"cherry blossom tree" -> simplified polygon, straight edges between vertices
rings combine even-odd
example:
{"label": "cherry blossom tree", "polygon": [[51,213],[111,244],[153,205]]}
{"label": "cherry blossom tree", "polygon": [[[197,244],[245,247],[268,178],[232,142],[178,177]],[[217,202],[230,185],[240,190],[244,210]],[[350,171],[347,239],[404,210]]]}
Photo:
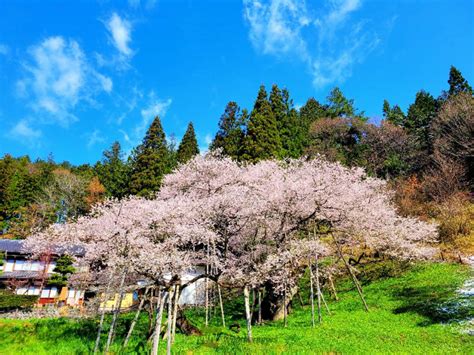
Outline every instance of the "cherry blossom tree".
{"label": "cherry blossom tree", "polygon": [[[28,241],[29,246],[40,252],[54,245],[67,249],[78,245],[86,250],[80,262],[88,265],[91,273],[109,274],[108,281],[102,282],[102,286],[116,284],[119,294],[123,295],[127,275],[136,275],[158,290],[159,297],[153,352],[157,351],[161,327],[161,315],[167,298],[169,313],[168,336],[172,337],[177,308],[171,304],[178,301],[180,291],[187,286],[180,280],[184,273],[199,266],[205,266],[205,272],[196,278],[205,278],[225,287],[242,289],[244,295],[248,337],[251,341],[251,328],[250,291],[264,289],[266,299],[277,300],[269,303],[267,319],[286,318],[289,303],[295,293],[297,282],[306,268],[314,263],[319,276],[317,259],[336,254],[343,259],[363,300],[360,285],[343,255],[343,251],[362,247],[390,257],[412,260],[430,257],[434,251],[430,245],[436,237],[436,226],[411,218],[405,218],[398,215],[392,203],[385,181],[367,176],[362,169],[351,169],[317,158],[312,160],[262,161],[255,164],[241,164],[214,153],[206,156],[197,156],[165,177],[160,191],[151,199],[132,197],[119,201],[109,200],[95,207],[88,216],[78,218],[75,222],[53,227],[34,236]],[[110,345],[120,305],[119,298],[108,339],[106,351]],[[316,279],[319,315],[321,304],[318,275]],[[168,350],[173,342],[168,340]]]}

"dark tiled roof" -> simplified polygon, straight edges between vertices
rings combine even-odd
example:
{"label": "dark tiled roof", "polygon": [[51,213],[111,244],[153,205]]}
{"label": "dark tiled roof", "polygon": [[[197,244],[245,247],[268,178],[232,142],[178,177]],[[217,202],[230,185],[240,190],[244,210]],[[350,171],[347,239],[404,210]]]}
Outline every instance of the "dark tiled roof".
{"label": "dark tiled roof", "polygon": [[9,272],[6,272],[0,273],[0,279],[38,279],[42,277],[42,272],[34,271],[13,271]]}
{"label": "dark tiled roof", "polygon": [[[0,251],[4,251],[8,253],[28,254],[28,250],[23,247],[24,240],[0,239]],[[83,247],[78,246],[73,246],[69,248],[61,247],[57,247],[53,248],[53,253],[59,255],[65,254],[67,252],[72,254],[76,256],[83,256],[85,252]]]}
{"label": "dark tiled roof", "polygon": [[0,249],[1,251],[5,251],[9,253],[21,253],[22,249],[23,241],[19,240],[1,239],[0,240]]}

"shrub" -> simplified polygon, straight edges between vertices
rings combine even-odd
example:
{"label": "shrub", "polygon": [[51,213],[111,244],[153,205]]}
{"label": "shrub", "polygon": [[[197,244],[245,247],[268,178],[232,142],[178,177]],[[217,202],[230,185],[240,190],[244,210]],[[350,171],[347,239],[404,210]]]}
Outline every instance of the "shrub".
{"label": "shrub", "polygon": [[38,300],[38,296],[28,295],[17,295],[9,291],[5,290],[0,290],[0,312],[2,312],[17,309],[31,308]]}

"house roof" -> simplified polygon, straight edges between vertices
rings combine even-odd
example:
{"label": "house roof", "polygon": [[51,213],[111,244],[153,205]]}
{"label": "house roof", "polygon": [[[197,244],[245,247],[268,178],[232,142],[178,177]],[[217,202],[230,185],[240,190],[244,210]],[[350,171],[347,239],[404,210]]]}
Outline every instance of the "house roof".
{"label": "house roof", "polygon": [[[3,251],[9,253],[25,254],[29,254],[30,252],[24,245],[24,240],[0,239],[0,251]],[[76,256],[84,256],[85,252],[84,248],[80,246],[73,246],[69,248],[59,246],[55,246],[53,249],[53,253],[57,255],[61,255],[67,253],[72,254]]]}
{"label": "house roof", "polygon": [[0,273],[0,279],[37,279],[41,278],[42,274],[41,272],[35,271],[12,271],[10,272],[6,272]]}

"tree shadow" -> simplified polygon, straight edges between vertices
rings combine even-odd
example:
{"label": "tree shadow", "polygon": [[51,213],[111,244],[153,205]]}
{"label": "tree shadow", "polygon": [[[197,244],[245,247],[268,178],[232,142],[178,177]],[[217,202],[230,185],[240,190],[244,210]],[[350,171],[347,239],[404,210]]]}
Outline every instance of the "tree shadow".
{"label": "tree shadow", "polygon": [[463,298],[454,293],[452,289],[446,288],[444,289],[438,285],[422,286],[418,287],[408,286],[402,286],[392,291],[392,296],[403,303],[393,310],[394,314],[408,313],[406,312],[416,313],[425,317],[424,321],[417,323],[421,326],[426,326],[437,323],[446,323],[457,322],[468,318],[474,316],[471,300]]}

